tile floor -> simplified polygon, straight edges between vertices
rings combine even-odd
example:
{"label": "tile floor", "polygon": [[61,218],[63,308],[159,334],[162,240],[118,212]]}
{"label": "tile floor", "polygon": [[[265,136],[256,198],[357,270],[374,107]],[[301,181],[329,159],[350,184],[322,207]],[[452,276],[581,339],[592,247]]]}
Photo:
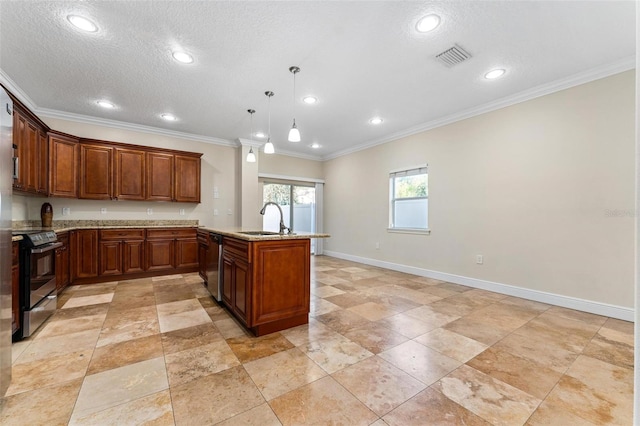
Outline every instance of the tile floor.
{"label": "tile floor", "polygon": [[626,322],[323,256],[312,258],[312,294],[310,324],[259,338],[251,337],[209,297],[197,274],[169,276],[68,288],[59,299],[59,309],[32,338],[13,345],[14,359],[13,382],[0,404],[1,425],[141,425],[239,425],[341,424],[346,425],[578,425],[631,424],[633,397],[633,324]]}

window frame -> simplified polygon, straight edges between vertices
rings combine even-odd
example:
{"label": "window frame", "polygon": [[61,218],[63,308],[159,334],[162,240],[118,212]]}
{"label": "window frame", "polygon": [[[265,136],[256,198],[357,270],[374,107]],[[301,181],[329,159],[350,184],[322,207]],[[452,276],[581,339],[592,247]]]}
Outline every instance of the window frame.
{"label": "window frame", "polygon": [[[429,199],[428,176],[428,164],[424,164],[395,170],[389,172],[389,218],[387,231],[397,233],[420,234],[430,234],[429,221]],[[427,226],[423,228],[395,227],[395,216],[396,204],[399,200],[403,201],[420,200],[427,200]],[[401,177],[421,175],[423,174],[427,176],[427,195],[420,197],[402,197],[396,198],[396,179]]]}

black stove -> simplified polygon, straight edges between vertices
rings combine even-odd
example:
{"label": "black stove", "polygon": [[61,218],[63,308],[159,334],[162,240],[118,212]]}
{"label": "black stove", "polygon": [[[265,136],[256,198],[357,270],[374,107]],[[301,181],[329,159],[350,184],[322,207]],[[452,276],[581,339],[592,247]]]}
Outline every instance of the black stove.
{"label": "black stove", "polygon": [[30,336],[56,309],[57,301],[55,263],[55,250],[63,245],[57,241],[56,233],[50,229],[26,229],[12,231],[13,236],[18,235],[23,237],[19,244],[19,259],[20,263],[19,276],[19,301],[21,317],[21,322],[13,337],[15,341]]}

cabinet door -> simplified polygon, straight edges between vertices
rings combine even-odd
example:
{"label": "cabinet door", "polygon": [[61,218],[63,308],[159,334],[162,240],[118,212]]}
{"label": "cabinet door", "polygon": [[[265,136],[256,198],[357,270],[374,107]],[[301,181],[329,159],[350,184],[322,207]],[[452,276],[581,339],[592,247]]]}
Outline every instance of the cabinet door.
{"label": "cabinet door", "polygon": [[114,198],[128,200],[145,200],[145,178],[146,156],[145,151],[115,148],[115,185]]}
{"label": "cabinet door", "polygon": [[200,202],[200,158],[175,155],[175,201],[182,202]]}
{"label": "cabinet door", "polygon": [[122,261],[123,257],[122,252],[122,243],[118,241],[101,241],[99,246],[100,250],[99,256],[100,258],[100,264],[99,275],[121,275],[123,271]]}
{"label": "cabinet door", "polygon": [[174,155],[155,152],[149,152],[147,155],[147,168],[146,195],[148,200],[161,201],[173,201],[174,169]]}
{"label": "cabinet door", "polygon": [[76,198],[78,194],[78,177],[79,155],[79,144],[77,139],[70,138],[52,133],[48,133],[49,145],[49,194],[53,197],[59,197]]}
{"label": "cabinet door", "polygon": [[223,254],[222,265],[223,271],[222,300],[228,308],[232,309],[233,305],[232,297],[233,295],[233,286],[232,286],[234,277],[233,276],[233,259]]}
{"label": "cabinet door", "polygon": [[38,142],[37,179],[38,177],[37,186],[37,192],[44,195],[48,194],[49,182],[49,175],[48,171],[49,155],[48,143],[46,134],[40,131],[38,135],[39,142]]}
{"label": "cabinet door", "polygon": [[68,286],[70,281],[69,262],[69,233],[61,233],[58,237],[58,241],[64,245],[58,249],[60,254],[60,256],[56,258],[56,270],[57,288],[61,290]]}
{"label": "cabinet door", "polygon": [[250,327],[252,325],[249,318],[251,289],[250,280],[251,276],[250,271],[250,265],[245,261],[241,259],[235,259],[233,269],[234,269],[233,286],[233,310],[245,324]]}
{"label": "cabinet door", "polygon": [[112,170],[113,148],[104,146],[81,144],[80,147],[80,181],[79,198],[92,199],[112,199]]}
{"label": "cabinet door", "polygon": [[27,179],[25,166],[28,162],[28,155],[26,139],[26,131],[27,123],[26,118],[19,113],[15,108],[14,110],[13,137],[13,144],[16,145],[15,152],[17,159],[18,172],[13,181],[13,188],[20,190],[26,189],[26,183]]}
{"label": "cabinet door", "polygon": [[26,152],[22,157],[27,161],[21,161],[21,173],[24,172],[26,178],[25,189],[30,192],[36,193],[38,184],[38,174],[39,170],[38,166],[39,150],[39,133],[38,129],[34,124],[27,120],[26,123],[26,138],[23,145],[26,146]]}
{"label": "cabinet door", "polygon": [[72,272],[72,278],[79,278],[96,277],[98,274],[98,230],[79,230],[71,232]]}
{"label": "cabinet door", "polygon": [[146,265],[148,271],[154,271],[174,268],[174,264],[175,256],[174,251],[175,243],[173,239],[169,240],[146,240]]}
{"label": "cabinet door", "polygon": [[177,268],[198,267],[198,243],[196,238],[179,238],[175,240],[176,253],[175,266]]}
{"label": "cabinet door", "polygon": [[145,270],[144,265],[144,240],[125,241],[122,243],[123,251],[123,274],[143,272]]}
{"label": "cabinet door", "polygon": [[198,245],[198,253],[199,275],[203,281],[207,282],[207,276],[208,254],[208,247],[206,244],[199,242]]}

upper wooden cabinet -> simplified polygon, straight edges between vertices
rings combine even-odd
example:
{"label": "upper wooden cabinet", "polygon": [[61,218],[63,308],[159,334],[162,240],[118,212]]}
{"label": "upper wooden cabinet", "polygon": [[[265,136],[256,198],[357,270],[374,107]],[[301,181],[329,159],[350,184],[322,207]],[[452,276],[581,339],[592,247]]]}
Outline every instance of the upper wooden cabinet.
{"label": "upper wooden cabinet", "polygon": [[47,195],[48,185],[48,175],[47,171],[48,155],[48,147],[45,135],[47,129],[34,115],[22,110],[20,106],[14,107],[14,126],[13,135],[14,155],[16,158],[17,174],[14,178],[13,185],[13,189],[17,191],[41,195]]}
{"label": "upper wooden cabinet", "polygon": [[142,150],[115,148],[115,160],[114,164],[115,170],[115,181],[114,198],[121,200],[146,200],[146,186],[145,188],[146,178],[145,174],[146,168],[146,152]]}
{"label": "upper wooden cabinet", "polygon": [[175,194],[174,201],[181,202],[191,202],[200,203],[200,179],[201,161],[200,157],[175,155]]}
{"label": "upper wooden cabinet", "polygon": [[49,132],[48,136],[49,154],[49,195],[55,197],[78,198],[78,173],[80,148],[78,139],[65,135],[61,135],[54,132]]}
{"label": "upper wooden cabinet", "polygon": [[92,145],[81,143],[80,148],[80,175],[79,198],[96,199],[113,199],[113,182],[112,178],[113,148],[108,146],[96,145]]}
{"label": "upper wooden cabinet", "polygon": [[174,155],[160,152],[147,152],[147,199],[155,201],[173,201],[174,187],[174,172],[175,166]]}

